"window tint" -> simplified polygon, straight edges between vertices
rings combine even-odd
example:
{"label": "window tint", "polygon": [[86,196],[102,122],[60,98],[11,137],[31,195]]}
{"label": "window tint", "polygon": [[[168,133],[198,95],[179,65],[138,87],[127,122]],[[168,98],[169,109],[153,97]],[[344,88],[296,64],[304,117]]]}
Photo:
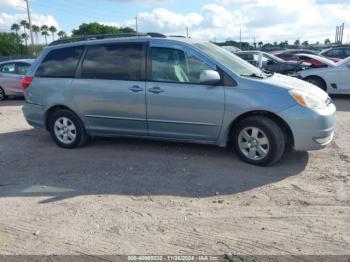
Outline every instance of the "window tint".
{"label": "window tint", "polygon": [[97,79],[132,80],[137,81],[145,79],[145,54],[142,44],[116,44],[112,45],[101,45],[89,47],[85,56],[82,66],[81,78]]}
{"label": "window tint", "polygon": [[211,67],[190,53],[175,49],[163,48],[152,48],[151,56],[152,58],[152,80],[156,81],[175,82],[179,83],[183,82],[188,83],[200,83],[200,75],[202,71],[207,70],[214,70]]}
{"label": "window tint", "polygon": [[36,72],[35,76],[44,77],[65,77],[69,78],[74,77],[77,65],[83,50],[83,47],[75,47],[63,48],[50,51],[41,64]]}
{"label": "window tint", "polygon": [[350,55],[350,49],[344,49],[345,53],[345,57],[349,57]]}
{"label": "window tint", "polygon": [[1,72],[5,73],[14,74],[16,73],[15,64],[16,63],[9,63],[7,64],[3,64],[1,68]]}
{"label": "window tint", "polygon": [[24,63],[18,63],[16,64],[17,68],[17,74],[24,75],[25,75],[27,71],[30,66],[30,64]]}

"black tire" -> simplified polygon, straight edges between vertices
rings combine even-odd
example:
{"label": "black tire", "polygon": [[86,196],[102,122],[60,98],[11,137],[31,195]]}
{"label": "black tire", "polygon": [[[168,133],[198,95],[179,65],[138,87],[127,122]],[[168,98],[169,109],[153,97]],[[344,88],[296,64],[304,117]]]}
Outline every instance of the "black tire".
{"label": "black tire", "polygon": [[[238,123],[233,133],[233,147],[235,151],[239,156],[242,160],[248,163],[261,166],[272,165],[280,160],[285,150],[286,146],[286,141],[285,136],[282,130],[276,122],[267,117],[263,116],[252,116],[244,119]],[[267,138],[268,142],[268,149],[265,157],[261,159],[252,159],[247,156],[241,149],[239,145],[240,138],[239,136],[241,132],[248,128],[257,128],[261,130]]]}
{"label": "black tire", "polygon": [[[49,124],[49,131],[54,142],[59,146],[63,148],[75,148],[83,146],[87,141],[88,140],[88,136],[86,133],[85,128],[82,122],[76,114],[69,110],[63,109],[52,113],[54,114],[50,117]],[[75,139],[71,141],[69,142],[71,143],[64,143],[56,136],[55,129],[55,124],[58,119],[63,119],[61,118],[65,118],[69,120],[74,124],[75,130]]]}
{"label": "black tire", "polygon": [[307,77],[305,80],[308,82],[313,84],[320,88],[324,91],[327,92],[327,88],[326,84],[323,79],[319,78],[321,77],[312,76],[311,77]]}
{"label": "black tire", "polygon": [[6,99],[6,95],[5,92],[1,86],[0,89],[0,101],[2,101]]}

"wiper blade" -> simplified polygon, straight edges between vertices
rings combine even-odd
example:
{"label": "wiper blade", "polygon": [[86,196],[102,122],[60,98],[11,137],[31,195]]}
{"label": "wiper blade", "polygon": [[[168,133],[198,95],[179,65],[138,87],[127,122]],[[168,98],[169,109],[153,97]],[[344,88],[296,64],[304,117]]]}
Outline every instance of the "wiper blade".
{"label": "wiper blade", "polygon": [[252,77],[262,79],[264,79],[264,77],[260,75],[258,75],[254,73],[252,74],[242,74],[239,76],[248,77]]}
{"label": "wiper blade", "polygon": [[273,76],[274,74],[274,72],[266,70],[263,70],[264,73],[269,77]]}

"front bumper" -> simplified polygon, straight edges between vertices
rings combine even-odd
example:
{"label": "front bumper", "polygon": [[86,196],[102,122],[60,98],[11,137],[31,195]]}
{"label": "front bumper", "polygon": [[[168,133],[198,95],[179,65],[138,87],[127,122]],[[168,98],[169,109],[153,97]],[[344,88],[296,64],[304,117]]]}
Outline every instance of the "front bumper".
{"label": "front bumper", "polygon": [[30,125],[37,128],[45,128],[45,115],[44,110],[42,106],[33,104],[25,103],[22,108],[22,111],[26,120],[28,123]]}
{"label": "front bumper", "polygon": [[316,150],[321,149],[327,146],[332,140],[334,132],[336,119],[336,109],[334,104],[329,104],[326,108],[318,109],[311,109],[305,108],[299,105],[293,107],[280,112],[280,116],[287,122],[293,134],[294,140],[294,149],[299,151]]}

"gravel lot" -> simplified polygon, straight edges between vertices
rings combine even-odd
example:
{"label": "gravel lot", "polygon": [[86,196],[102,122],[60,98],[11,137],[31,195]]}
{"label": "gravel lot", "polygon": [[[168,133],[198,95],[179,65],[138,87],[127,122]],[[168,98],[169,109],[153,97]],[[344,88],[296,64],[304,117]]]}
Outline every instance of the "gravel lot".
{"label": "gravel lot", "polygon": [[42,130],[35,130],[26,124],[21,112],[22,100],[10,100],[0,103],[0,254],[7,254],[187,254],[273,254],[277,255],[296,254],[350,254],[350,97],[334,97],[338,109],[336,134],[331,146],[324,150],[311,152],[294,152],[286,156],[278,165],[266,168],[256,167],[243,163],[233,154],[224,149],[211,146],[159,142],[129,139],[95,139],[82,149],[66,150],[57,147],[52,141],[48,133]]}

